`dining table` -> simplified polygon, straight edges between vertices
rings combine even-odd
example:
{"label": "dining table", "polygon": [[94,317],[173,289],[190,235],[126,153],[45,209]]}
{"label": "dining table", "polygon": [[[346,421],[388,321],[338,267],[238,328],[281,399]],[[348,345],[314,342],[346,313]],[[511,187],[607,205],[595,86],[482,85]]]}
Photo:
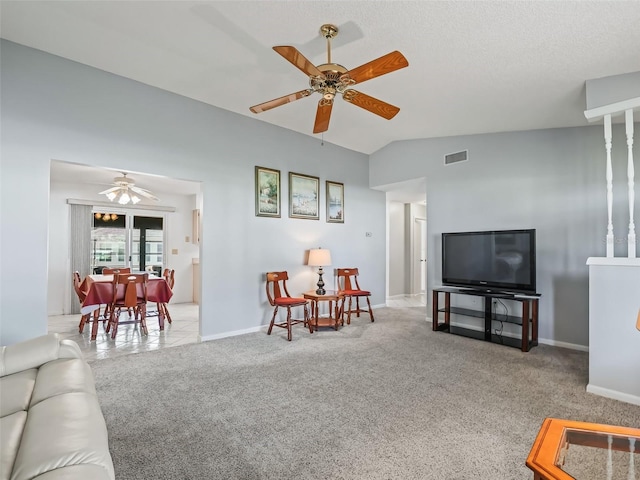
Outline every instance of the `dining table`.
{"label": "dining table", "polygon": [[[113,299],[113,275],[105,275],[97,274],[95,275],[87,275],[83,280],[80,286],[81,291],[86,292],[86,296],[81,306],[81,315],[90,314],[102,306],[111,304]],[[173,294],[173,292],[164,278],[149,274],[147,286],[147,301],[159,304],[169,302]],[[120,299],[124,298],[125,288],[125,284],[120,284],[115,298]],[[164,330],[164,316],[162,309],[158,309],[158,313],[160,330]],[[91,340],[95,340],[97,336],[97,328],[98,322],[94,320],[91,335]]]}

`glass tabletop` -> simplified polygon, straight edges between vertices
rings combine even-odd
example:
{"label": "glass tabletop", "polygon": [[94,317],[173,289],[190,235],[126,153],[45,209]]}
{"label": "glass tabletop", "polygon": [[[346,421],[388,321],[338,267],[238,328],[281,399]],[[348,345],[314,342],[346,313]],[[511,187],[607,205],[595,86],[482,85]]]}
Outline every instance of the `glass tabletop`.
{"label": "glass tabletop", "polygon": [[585,431],[569,428],[565,432],[565,441],[560,449],[556,465],[574,478],[582,480],[593,479],[601,479],[640,480],[640,439],[632,436],[608,434],[603,432]]}
{"label": "glass tabletop", "polygon": [[640,429],[567,420],[547,418],[543,423],[526,463],[536,474],[534,478],[544,480],[640,480]]}

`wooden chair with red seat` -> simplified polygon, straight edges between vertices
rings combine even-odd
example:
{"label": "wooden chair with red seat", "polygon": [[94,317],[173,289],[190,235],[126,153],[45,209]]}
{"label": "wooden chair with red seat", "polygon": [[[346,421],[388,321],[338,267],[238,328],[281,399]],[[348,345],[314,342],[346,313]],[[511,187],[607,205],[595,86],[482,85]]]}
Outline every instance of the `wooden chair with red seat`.
{"label": "wooden chair with red seat", "polygon": [[[360,288],[358,281],[358,268],[343,268],[337,269],[338,285],[338,293],[342,296],[341,317],[344,322],[344,315],[347,314],[347,324],[350,324],[351,314],[354,313],[359,317],[361,313],[368,313],[372,323],[374,318],[369,298],[371,293]],[[359,299],[363,297],[367,300],[368,310],[360,308]],[[352,308],[352,301],[355,297],[355,308]],[[348,305],[346,311],[344,307],[348,299]]]}
{"label": "wooden chair with red seat", "polygon": [[[312,332],[309,320],[308,300],[301,298],[291,297],[287,289],[288,272],[285,271],[281,272],[266,272],[266,287],[267,297],[270,305],[274,307],[273,314],[267,334],[271,334],[273,326],[276,326],[287,329],[287,338],[290,342],[292,338],[291,326],[296,324],[303,323],[305,327],[309,326],[311,332]],[[304,319],[291,319],[291,307],[304,306]],[[287,319],[283,322],[275,322],[279,307],[287,307]]]}
{"label": "wooden chair with red seat", "polygon": [[[131,267],[112,267],[114,268],[107,267],[103,267],[101,275],[110,275],[122,273],[131,273]],[[104,313],[104,317],[110,317],[110,305],[107,305]]]}
{"label": "wooden chair with red seat", "polygon": [[[79,333],[83,333],[85,325],[92,322],[94,323],[92,330],[91,339],[95,339],[97,334],[97,327],[100,320],[100,309],[99,307],[91,313],[82,315],[79,324]],[[82,305],[86,297],[87,292],[81,290],[81,280],[79,272],[75,271],[73,274],[73,286],[81,305]],[[104,316],[102,319],[104,325],[106,319]],[[93,319],[91,318],[93,313]]]}
{"label": "wooden chair with red seat", "polygon": [[138,322],[138,316],[140,317],[139,321],[142,332],[146,335],[148,334],[146,322],[147,289],[148,279],[148,273],[141,274],[121,273],[119,274],[114,274],[112,285],[113,292],[112,301],[110,307],[110,317],[107,332],[111,331],[111,338],[116,337],[120,313],[123,308],[128,310],[132,309],[135,313],[134,321]]}
{"label": "wooden chair with red seat", "polygon": [[[157,303],[157,307],[161,331],[164,327],[161,315],[165,315],[164,316],[171,325],[172,321],[168,308],[167,303]],[[171,290],[173,290],[175,281],[175,270],[166,268],[163,272],[163,276],[168,285]]]}

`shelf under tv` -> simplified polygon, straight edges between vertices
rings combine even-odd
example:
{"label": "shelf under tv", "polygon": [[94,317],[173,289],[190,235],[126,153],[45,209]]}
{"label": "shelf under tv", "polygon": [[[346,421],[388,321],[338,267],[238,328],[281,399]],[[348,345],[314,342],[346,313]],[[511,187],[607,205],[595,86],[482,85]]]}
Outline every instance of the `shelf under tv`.
{"label": "shelf under tv", "polygon": [[[538,306],[539,294],[534,295],[486,291],[445,286],[433,288],[432,307],[432,327],[434,331],[446,331],[450,333],[457,334],[519,348],[524,352],[528,352],[531,347],[538,345]],[[517,301],[522,304],[522,312],[521,316],[496,314],[492,310],[492,299],[504,299]],[[451,306],[451,294],[479,296],[484,298],[484,307],[482,311],[461,307]],[[522,326],[522,333],[521,338],[515,338],[504,335],[498,335],[491,332],[493,321],[505,322]],[[451,314],[480,318],[484,318],[484,327],[479,330],[452,325],[450,321]],[[439,307],[439,293],[444,293],[444,307]],[[440,324],[439,317],[442,312],[444,316],[444,322]]]}
{"label": "shelf under tv", "polygon": [[[452,314],[462,315],[467,316],[481,318],[485,318],[485,312],[461,307],[450,307],[449,311]],[[491,317],[491,321],[497,321],[516,324],[522,326],[522,317],[513,315],[498,314],[494,312]],[[445,308],[440,308],[438,312],[446,313]]]}

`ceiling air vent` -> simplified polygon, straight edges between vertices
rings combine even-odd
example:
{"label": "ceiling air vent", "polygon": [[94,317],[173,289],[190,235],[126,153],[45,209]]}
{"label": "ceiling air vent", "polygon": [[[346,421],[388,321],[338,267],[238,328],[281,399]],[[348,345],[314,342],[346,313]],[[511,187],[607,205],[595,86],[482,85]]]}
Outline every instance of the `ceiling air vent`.
{"label": "ceiling air vent", "polygon": [[444,160],[444,165],[448,165],[460,162],[467,161],[468,159],[468,150],[463,150],[465,151],[462,151],[445,155]]}

